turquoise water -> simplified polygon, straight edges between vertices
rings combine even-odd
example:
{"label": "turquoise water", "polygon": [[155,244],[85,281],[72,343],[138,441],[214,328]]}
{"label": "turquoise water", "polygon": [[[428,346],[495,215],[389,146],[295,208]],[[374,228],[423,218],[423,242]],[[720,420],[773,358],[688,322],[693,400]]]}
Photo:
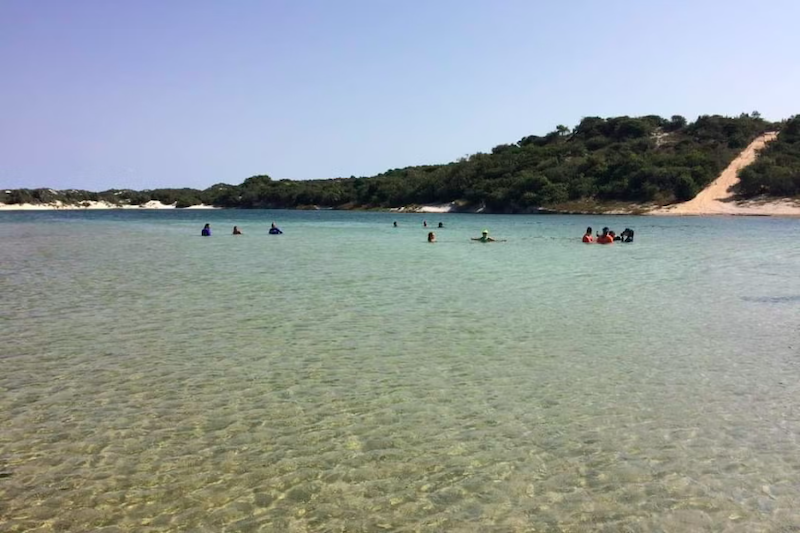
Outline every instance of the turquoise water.
{"label": "turquoise water", "polygon": [[[557,216],[504,216],[228,210],[206,211],[0,213],[0,532],[317,531],[520,531],[786,531],[800,529],[800,253],[797,220],[757,218],[656,218]],[[635,244],[583,245],[578,240],[587,226],[636,229]],[[484,244],[469,241],[484,228],[509,242]],[[273,220],[286,231],[281,237],[265,235]],[[198,237],[204,222],[212,223],[213,237]],[[245,231],[242,237],[228,235],[234,223]],[[437,244],[425,242],[430,230],[437,233]]]}

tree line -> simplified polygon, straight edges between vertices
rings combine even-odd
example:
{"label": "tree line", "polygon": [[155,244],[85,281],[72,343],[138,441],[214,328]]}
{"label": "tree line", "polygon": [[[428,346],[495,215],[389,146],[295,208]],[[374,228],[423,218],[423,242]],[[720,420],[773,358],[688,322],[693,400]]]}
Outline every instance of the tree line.
{"label": "tree line", "polygon": [[[0,191],[0,203],[45,203],[57,200],[74,204],[91,200],[122,204],[141,204],[153,200],[182,207],[199,204],[243,208],[299,208],[316,206],[339,208],[386,208],[422,204],[457,202],[465,208],[481,207],[490,212],[531,212],[540,208],[557,208],[576,201],[644,203],[666,204],[690,199],[715,178],[750,141],[765,131],[781,129],[781,151],[773,154],[775,182],[784,183],[783,174],[800,160],[800,151],[789,141],[798,127],[795,119],[782,123],[770,123],[755,112],[736,117],[702,116],[692,123],[677,115],[668,119],[653,115],[640,117],[586,117],[572,129],[562,125],[543,136],[529,135],[514,143],[497,145],[489,153],[478,153],[447,164],[416,166],[390,170],[372,177],[355,177],[318,180],[274,180],[268,175],[252,176],[239,185],[217,184],[207,189],[112,190],[96,193],[85,191],[53,191],[48,189]],[[769,185],[766,192],[790,189]],[[750,185],[742,193],[753,191]]]}

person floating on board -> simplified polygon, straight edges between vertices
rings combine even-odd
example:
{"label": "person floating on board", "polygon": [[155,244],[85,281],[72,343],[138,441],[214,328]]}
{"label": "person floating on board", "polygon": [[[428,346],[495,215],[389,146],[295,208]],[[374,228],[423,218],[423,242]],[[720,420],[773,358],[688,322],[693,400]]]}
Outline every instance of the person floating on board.
{"label": "person floating on board", "polygon": [[427,239],[429,243],[435,243],[436,241],[436,237],[434,233],[435,232],[429,232],[428,235]]}
{"label": "person floating on board", "polygon": [[202,230],[201,231],[201,236],[211,236],[211,231],[210,224],[206,223]]}
{"label": "person floating on board", "polygon": [[583,243],[593,243],[594,241],[592,234],[592,228],[588,227],[585,234],[583,235],[582,240]]}
{"label": "person floating on board", "polygon": [[489,232],[485,228],[482,232],[481,237],[475,238],[470,239],[474,241],[485,242],[496,242],[496,239],[489,237]]}
{"label": "person floating on board", "polygon": [[269,230],[269,234],[275,235],[284,233],[273,223],[272,222],[271,227]]}
{"label": "person floating on board", "polygon": [[235,226],[234,225],[232,234],[235,235],[242,235],[242,231],[237,227],[239,226]]}

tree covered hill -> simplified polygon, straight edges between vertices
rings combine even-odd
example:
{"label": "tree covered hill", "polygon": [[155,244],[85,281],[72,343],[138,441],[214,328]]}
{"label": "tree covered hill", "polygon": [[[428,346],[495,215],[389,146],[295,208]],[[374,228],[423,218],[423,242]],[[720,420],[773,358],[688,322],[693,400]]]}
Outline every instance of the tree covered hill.
{"label": "tree covered hill", "polygon": [[[496,146],[488,153],[478,153],[448,164],[418,166],[389,170],[374,177],[296,181],[271,179],[268,175],[252,176],[239,185],[217,184],[205,190],[185,189],[160,189],[147,191],[113,190],[96,193],[84,191],[53,191],[48,189],[0,191],[0,203],[48,203],[56,201],[72,204],[93,200],[121,204],[141,204],[154,200],[183,207],[202,203],[224,207],[259,208],[292,208],[308,206],[347,208],[385,208],[419,204],[457,202],[464,207],[482,207],[491,212],[530,212],[540,208],[554,208],[577,201],[669,204],[690,199],[715,178],[750,141],[765,131],[782,129],[788,132],[786,139],[781,133],[781,157],[774,156],[776,169],[797,169],[800,153],[797,144],[787,147],[797,135],[797,119],[778,124],[765,121],[756,112],[736,117],[702,116],[690,124],[680,115],[666,119],[658,116],[601,118],[587,116],[572,130],[562,125],[544,136],[530,135],[514,143]],[[768,190],[782,193],[790,189],[771,186]],[[774,176],[784,175],[787,170],[775,170]],[[742,192],[752,192],[754,185],[747,185]]]}

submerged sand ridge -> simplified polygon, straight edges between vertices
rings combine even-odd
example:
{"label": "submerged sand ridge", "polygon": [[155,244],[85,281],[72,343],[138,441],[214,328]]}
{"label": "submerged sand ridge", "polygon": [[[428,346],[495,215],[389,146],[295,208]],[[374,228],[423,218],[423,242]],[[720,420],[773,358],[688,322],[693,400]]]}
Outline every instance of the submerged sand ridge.
{"label": "submerged sand ridge", "polygon": [[653,210],[648,214],[657,215],[774,215],[800,215],[800,204],[789,200],[758,200],[736,201],[733,188],[739,181],[738,173],[756,160],[758,153],[769,142],[777,139],[777,132],[767,132],[758,137],[748,145],[712,183],[691,200],[681,203]]}

